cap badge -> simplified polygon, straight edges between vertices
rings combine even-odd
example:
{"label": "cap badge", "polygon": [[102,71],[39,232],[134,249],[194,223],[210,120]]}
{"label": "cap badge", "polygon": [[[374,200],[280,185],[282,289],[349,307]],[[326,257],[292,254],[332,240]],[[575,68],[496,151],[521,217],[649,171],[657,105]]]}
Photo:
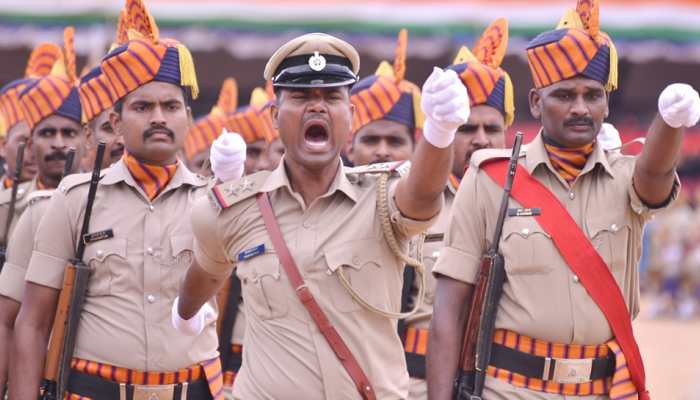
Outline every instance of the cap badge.
{"label": "cap badge", "polygon": [[326,66],[326,59],[316,51],[313,56],[309,58],[309,62],[308,63],[310,68],[313,70],[318,72],[323,70]]}

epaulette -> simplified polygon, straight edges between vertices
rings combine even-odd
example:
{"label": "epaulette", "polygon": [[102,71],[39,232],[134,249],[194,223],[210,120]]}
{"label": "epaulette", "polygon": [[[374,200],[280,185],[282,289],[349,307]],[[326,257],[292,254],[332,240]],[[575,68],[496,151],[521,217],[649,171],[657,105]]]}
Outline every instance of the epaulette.
{"label": "epaulette", "polygon": [[[32,185],[34,185],[34,180],[23,182],[19,184],[17,192],[17,196],[16,198],[18,201],[24,197],[27,193],[32,191]],[[0,191],[0,204],[5,204],[11,202],[11,197],[12,189],[8,187],[7,189]]]}
{"label": "epaulette", "polygon": [[[512,149],[508,148],[489,148],[485,149],[481,149],[474,152],[471,156],[470,163],[470,167],[478,168],[482,163],[488,160],[499,159],[510,159],[512,153]],[[520,152],[520,157],[523,157],[525,155],[526,147],[527,146],[523,145]]]}
{"label": "epaulette", "polygon": [[399,161],[397,162],[392,162],[371,164],[348,168],[345,169],[345,173],[348,175],[374,174],[379,173],[395,173],[401,176],[407,175],[410,170],[411,165],[410,161]]}
{"label": "epaulette", "polygon": [[62,179],[57,190],[66,195],[70,190],[80,185],[89,183],[91,179],[92,173],[75,173],[67,176]]}
{"label": "epaulette", "polygon": [[49,199],[53,194],[55,190],[36,190],[29,194],[27,200],[30,205],[42,200]]}
{"label": "epaulette", "polygon": [[209,192],[212,199],[216,206],[220,209],[225,209],[233,205],[258,193],[258,192],[267,179],[271,172],[269,171],[261,171],[256,173],[242,177],[242,178],[226,182],[213,186]]}

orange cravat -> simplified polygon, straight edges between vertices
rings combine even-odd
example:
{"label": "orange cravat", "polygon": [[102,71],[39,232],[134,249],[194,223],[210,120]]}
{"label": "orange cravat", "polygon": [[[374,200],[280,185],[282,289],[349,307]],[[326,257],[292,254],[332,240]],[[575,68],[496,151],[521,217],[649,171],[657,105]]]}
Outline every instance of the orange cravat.
{"label": "orange cravat", "polygon": [[125,152],[124,161],[129,171],[136,182],[142,189],[149,198],[151,200],[155,199],[158,195],[167,185],[175,174],[177,169],[177,163],[164,166],[157,166],[145,164],[129,154]]}
{"label": "orange cravat", "polygon": [[587,161],[589,155],[593,152],[594,142],[579,148],[565,148],[545,143],[544,145],[549,157],[551,163],[554,169],[558,172],[561,177],[569,183],[573,182],[581,172]]}

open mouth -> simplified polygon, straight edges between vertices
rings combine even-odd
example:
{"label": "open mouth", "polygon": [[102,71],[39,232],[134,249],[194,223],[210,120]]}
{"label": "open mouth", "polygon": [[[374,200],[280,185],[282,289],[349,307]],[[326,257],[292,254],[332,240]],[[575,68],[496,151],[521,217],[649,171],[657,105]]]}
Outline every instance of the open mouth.
{"label": "open mouth", "polygon": [[325,150],[329,144],[330,134],[329,136],[329,131],[326,121],[314,120],[306,123],[304,129],[304,140],[306,145],[313,150]]}

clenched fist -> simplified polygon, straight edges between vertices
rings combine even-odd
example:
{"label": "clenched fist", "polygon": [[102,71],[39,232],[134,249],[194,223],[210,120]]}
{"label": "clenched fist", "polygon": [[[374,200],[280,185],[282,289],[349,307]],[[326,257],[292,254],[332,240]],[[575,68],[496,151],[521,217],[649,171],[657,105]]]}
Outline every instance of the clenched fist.
{"label": "clenched fist", "polygon": [[697,124],[700,119],[700,97],[697,91],[691,85],[679,83],[674,83],[665,88],[659,97],[658,104],[659,112],[664,121],[670,126],[674,128],[687,127],[691,127]]}
{"label": "clenched fist", "polygon": [[444,71],[436,66],[432,73],[423,85],[421,96],[421,106],[426,118],[423,130],[423,137],[430,143],[439,148],[448,147],[454,139],[457,128],[466,123],[470,114],[469,98],[465,87],[456,73],[452,70]]}
{"label": "clenched fist", "polygon": [[210,152],[210,161],[212,170],[216,178],[223,182],[241,178],[244,172],[246,156],[246,143],[238,133],[230,133],[225,130],[213,143]]}

